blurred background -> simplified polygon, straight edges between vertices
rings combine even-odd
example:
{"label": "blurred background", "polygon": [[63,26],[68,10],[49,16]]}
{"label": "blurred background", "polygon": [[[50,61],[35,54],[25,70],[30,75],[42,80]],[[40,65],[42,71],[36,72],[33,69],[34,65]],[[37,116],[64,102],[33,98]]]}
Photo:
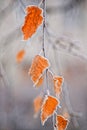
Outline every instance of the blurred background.
{"label": "blurred background", "polygon": [[[21,31],[21,27],[24,21],[25,11],[26,6],[31,5],[38,5],[42,0],[0,0],[0,130],[48,130],[53,129],[52,122],[52,117],[48,120],[44,127],[41,124],[40,115],[35,120],[34,115],[33,101],[35,97],[39,95],[43,88],[35,89],[31,80],[28,74],[28,70],[35,55],[40,53],[42,46],[42,26],[38,29],[36,33],[27,41],[23,41],[23,35]],[[66,130],[87,130],[87,35],[87,0],[46,0],[47,9],[46,19],[45,46],[46,52],[46,56],[49,60],[51,64],[50,70],[56,74],[62,75],[64,78],[63,91],[61,95],[61,104],[63,111],[68,114],[70,122]],[[19,65],[16,61],[16,55],[20,49],[26,49],[26,54],[23,61]],[[52,90],[53,85],[51,82],[51,78],[48,73],[48,83]]]}

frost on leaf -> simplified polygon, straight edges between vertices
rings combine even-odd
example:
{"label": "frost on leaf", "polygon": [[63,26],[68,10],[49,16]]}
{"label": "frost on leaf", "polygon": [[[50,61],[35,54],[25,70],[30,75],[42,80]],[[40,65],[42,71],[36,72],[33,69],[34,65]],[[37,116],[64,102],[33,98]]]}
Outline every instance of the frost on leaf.
{"label": "frost on leaf", "polygon": [[37,7],[38,6],[30,6],[26,8],[26,13],[27,13],[25,17],[24,26],[23,24],[22,29],[24,36],[24,40],[26,40],[32,36],[36,31],[38,27],[42,24],[43,18],[41,15],[42,13],[42,9]]}
{"label": "frost on leaf", "polygon": [[44,126],[45,121],[53,114],[59,104],[59,102],[56,98],[52,96],[48,96],[46,95],[43,103],[41,109],[41,121]]}
{"label": "frost on leaf", "polygon": [[34,109],[35,117],[37,115],[41,107],[43,98],[41,97],[43,96],[39,96],[35,98],[33,104],[34,102]]}
{"label": "frost on leaf", "polygon": [[25,50],[21,50],[17,53],[16,58],[17,63],[18,62],[21,62],[23,59],[25,54]]}
{"label": "frost on leaf", "polygon": [[54,85],[54,89],[55,93],[59,95],[61,93],[62,89],[63,78],[59,76],[55,76],[53,77]]}
{"label": "frost on leaf", "polygon": [[40,87],[42,85],[44,78],[41,76],[38,81],[36,85],[36,87]]}
{"label": "frost on leaf", "polygon": [[68,124],[68,120],[63,117],[64,116],[58,115],[56,117],[56,124],[57,130],[65,130],[66,129]]}
{"label": "frost on leaf", "polygon": [[35,85],[39,82],[39,79],[41,83],[42,79],[40,79],[43,72],[45,70],[49,67],[49,63],[47,59],[42,56],[38,55],[36,55],[32,62],[32,64],[29,70],[29,74],[31,77],[31,78]]}

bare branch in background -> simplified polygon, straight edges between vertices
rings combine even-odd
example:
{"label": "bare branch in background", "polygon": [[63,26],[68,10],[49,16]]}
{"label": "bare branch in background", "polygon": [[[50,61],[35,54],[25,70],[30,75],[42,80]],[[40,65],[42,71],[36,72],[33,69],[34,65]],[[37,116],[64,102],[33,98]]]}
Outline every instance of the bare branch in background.
{"label": "bare branch in background", "polygon": [[65,13],[71,11],[73,9],[78,8],[76,7],[80,6],[85,3],[86,0],[67,0],[65,1],[61,0],[61,2],[62,4],[54,6],[51,6],[47,8],[47,13],[51,14],[58,13]]}
{"label": "bare branch in background", "polygon": [[54,35],[56,34],[51,31],[47,29],[47,26],[46,28],[46,32],[48,36],[47,35],[47,40],[51,43],[54,49],[60,51],[58,52],[66,53],[70,55],[75,56],[83,60],[87,60],[87,56],[83,51],[81,47],[82,46],[77,45],[79,44],[79,40],[78,42],[73,40],[72,40],[66,36],[60,36],[60,37],[56,35]]}

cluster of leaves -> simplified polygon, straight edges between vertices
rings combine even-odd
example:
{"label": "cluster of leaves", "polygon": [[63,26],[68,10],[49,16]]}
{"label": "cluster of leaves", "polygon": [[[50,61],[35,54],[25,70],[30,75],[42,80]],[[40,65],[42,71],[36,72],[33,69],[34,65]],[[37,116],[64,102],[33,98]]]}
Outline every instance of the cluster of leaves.
{"label": "cluster of leaves", "polygon": [[[37,115],[40,110],[41,112],[41,121],[43,126],[45,122],[46,122],[49,117],[56,115],[56,119],[55,126],[56,130],[65,130],[67,126],[68,122],[68,118],[67,120],[64,116],[60,115],[57,114],[57,108],[59,107],[60,103],[59,98],[60,100],[60,94],[62,90],[63,79],[64,78],[60,76],[56,76],[52,74],[52,77],[54,85],[54,92],[56,96],[56,97],[53,96],[48,93],[46,94],[37,96],[34,101],[34,107],[35,115]],[[24,40],[28,40],[36,31],[41,24],[42,24],[43,20],[43,18],[42,14],[43,10],[42,9],[38,7],[33,5],[26,8],[26,14],[24,24],[22,27],[22,31],[24,36]],[[46,75],[43,73],[45,73],[47,69],[48,71],[50,66],[49,60],[45,57],[41,55],[36,55],[33,60],[30,68],[28,74],[30,75],[31,79],[33,82],[35,87],[39,88],[43,83]],[[16,56],[16,58],[17,62],[21,62],[23,59],[25,54],[25,50],[20,50]]]}
{"label": "cluster of leaves", "polygon": [[[56,114],[56,122],[54,127],[56,127],[56,129],[61,130],[65,130],[66,126],[67,128],[68,120],[63,117],[64,116],[58,115],[57,114],[57,107],[59,107],[60,103],[59,98],[57,100],[57,98],[53,96],[48,93],[47,94],[43,95],[45,96],[41,95],[35,98],[34,102],[34,106],[35,114],[36,116],[41,109],[41,121],[43,126],[44,124],[47,120],[47,119],[55,114]],[[46,71],[46,69],[49,69],[49,64],[50,66],[48,59],[47,59],[44,57],[40,55],[37,55],[33,60],[31,66],[29,70],[29,73],[34,84],[34,86],[38,87],[39,86],[41,86],[42,82],[43,84],[44,75],[44,71]],[[54,91],[57,97],[59,97],[61,92],[62,91],[62,87],[63,79],[62,77],[53,75]],[[42,78],[43,75],[43,80]],[[38,84],[38,86],[36,85]]]}

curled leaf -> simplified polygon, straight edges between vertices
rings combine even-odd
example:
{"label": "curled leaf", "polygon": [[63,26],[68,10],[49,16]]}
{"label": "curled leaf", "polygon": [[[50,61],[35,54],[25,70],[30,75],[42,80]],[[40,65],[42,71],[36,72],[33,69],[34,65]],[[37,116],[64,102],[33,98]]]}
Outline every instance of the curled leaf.
{"label": "curled leaf", "polygon": [[16,58],[17,63],[18,62],[21,62],[23,59],[25,54],[25,50],[21,50],[17,53]]}
{"label": "curled leaf", "polygon": [[42,98],[43,100],[42,96],[39,96],[35,98],[34,101],[34,109],[35,117],[37,115],[41,107],[42,103]]}
{"label": "curled leaf", "polygon": [[32,64],[29,70],[29,75],[30,73],[31,78],[35,85],[39,82],[39,78],[40,79],[41,82],[43,80],[41,79],[40,78],[41,76],[44,70],[45,70],[49,67],[49,63],[47,59],[42,56],[38,55],[37,54],[33,60]]}
{"label": "curled leaf", "polygon": [[59,104],[59,102],[56,98],[52,96],[47,96],[46,94],[44,101],[42,105],[41,112],[41,121],[44,126],[45,121],[53,114]]}
{"label": "curled leaf", "polygon": [[63,77],[58,76],[54,76],[53,78],[54,84],[54,89],[55,93],[59,95],[61,93],[62,89]]}
{"label": "curled leaf", "polygon": [[27,13],[25,17],[24,26],[23,24],[22,29],[24,36],[24,40],[26,40],[32,36],[36,31],[38,27],[42,24],[43,18],[41,15],[42,11],[42,9],[36,6],[30,6],[26,8],[26,13]]}
{"label": "curled leaf", "polygon": [[63,117],[64,116],[58,115],[56,117],[56,124],[57,130],[65,130],[66,129],[68,124],[68,120]]}

